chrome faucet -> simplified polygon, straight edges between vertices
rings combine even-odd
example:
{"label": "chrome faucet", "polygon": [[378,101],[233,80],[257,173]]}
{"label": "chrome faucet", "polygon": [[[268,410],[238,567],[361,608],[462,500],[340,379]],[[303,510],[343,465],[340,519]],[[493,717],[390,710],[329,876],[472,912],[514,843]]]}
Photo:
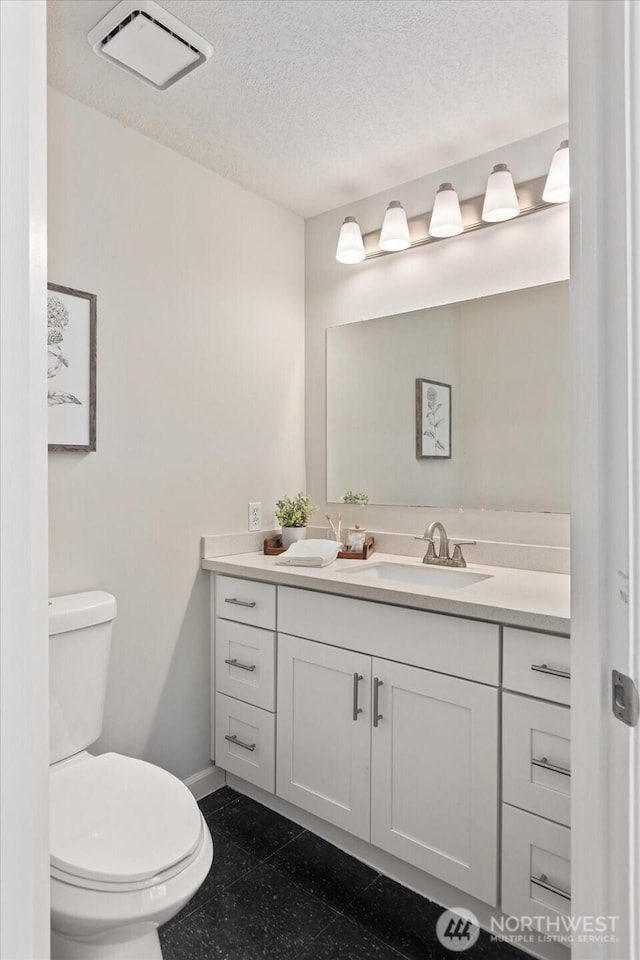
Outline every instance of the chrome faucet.
{"label": "chrome faucet", "polygon": [[[461,549],[462,545],[475,545],[477,541],[450,540],[443,524],[439,521],[434,521],[427,527],[423,536],[415,539],[423,540],[428,543],[427,551],[423,558],[423,563],[463,568],[467,565]],[[436,554],[434,536],[437,532],[439,536],[438,551]],[[450,554],[450,546],[453,546],[453,555]]]}

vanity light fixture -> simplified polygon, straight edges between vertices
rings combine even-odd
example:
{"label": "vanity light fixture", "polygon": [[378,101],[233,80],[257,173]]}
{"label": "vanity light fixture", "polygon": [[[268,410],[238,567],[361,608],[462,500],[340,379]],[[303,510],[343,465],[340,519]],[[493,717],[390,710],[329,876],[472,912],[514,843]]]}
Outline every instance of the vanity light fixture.
{"label": "vanity light fixture", "polygon": [[379,244],[381,250],[392,252],[403,250],[408,248],[411,242],[406,214],[400,201],[394,200],[389,203],[384,219]]}
{"label": "vanity light fixture", "polygon": [[345,218],[340,231],[336,253],[336,260],[341,263],[348,264],[358,263],[365,259],[365,251],[361,231],[358,223],[355,217],[349,216]]}
{"label": "vanity light fixture", "polygon": [[563,140],[555,152],[551,162],[543,194],[543,198],[545,202],[554,204],[568,202],[570,194],[569,141]]}
{"label": "vanity light fixture", "polygon": [[525,217],[569,200],[569,140],[563,140],[556,151],[547,174],[515,184],[506,162],[495,165],[488,179],[485,194],[461,199],[450,182],[441,183],[436,193],[432,210],[413,216],[409,221],[400,200],[391,201],[386,211],[382,228],[362,234],[355,217],[347,217],[342,225],[335,257],[340,263],[355,263],[438,242],[444,239],[489,228],[504,221]]}
{"label": "vanity light fixture", "polygon": [[520,212],[519,204],[512,176],[506,163],[501,163],[495,165],[488,179],[482,214],[482,221],[493,223],[505,221],[517,217]]}
{"label": "vanity light fixture", "polygon": [[440,184],[436,193],[429,228],[429,236],[441,238],[456,236],[464,231],[458,195],[450,182]]}

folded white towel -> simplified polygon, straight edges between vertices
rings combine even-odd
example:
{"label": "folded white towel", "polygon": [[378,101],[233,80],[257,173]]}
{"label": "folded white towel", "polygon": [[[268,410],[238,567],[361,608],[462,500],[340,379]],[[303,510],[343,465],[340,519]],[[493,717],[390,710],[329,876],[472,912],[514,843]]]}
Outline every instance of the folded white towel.
{"label": "folded white towel", "polygon": [[338,542],[318,539],[296,541],[283,553],[278,556],[276,563],[286,565],[296,566],[323,567],[335,561],[338,553],[342,548],[342,544]]}

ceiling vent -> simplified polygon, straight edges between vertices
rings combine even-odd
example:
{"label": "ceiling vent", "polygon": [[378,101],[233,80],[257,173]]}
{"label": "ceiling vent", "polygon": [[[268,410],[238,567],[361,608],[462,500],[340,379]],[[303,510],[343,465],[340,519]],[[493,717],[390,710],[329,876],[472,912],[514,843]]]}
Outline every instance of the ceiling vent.
{"label": "ceiling vent", "polygon": [[121,0],[89,33],[87,39],[97,54],[159,89],[163,91],[211,57],[213,49],[209,43],[152,0]]}

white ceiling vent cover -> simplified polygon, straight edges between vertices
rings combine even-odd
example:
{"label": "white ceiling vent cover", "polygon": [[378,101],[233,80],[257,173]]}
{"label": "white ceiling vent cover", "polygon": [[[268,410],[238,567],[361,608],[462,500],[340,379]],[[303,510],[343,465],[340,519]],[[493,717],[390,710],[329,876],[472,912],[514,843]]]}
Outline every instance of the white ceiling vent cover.
{"label": "white ceiling vent cover", "polygon": [[211,57],[213,49],[209,43],[152,0],[121,0],[90,32],[87,38],[96,53],[130,73],[139,77],[160,90],[164,90]]}

